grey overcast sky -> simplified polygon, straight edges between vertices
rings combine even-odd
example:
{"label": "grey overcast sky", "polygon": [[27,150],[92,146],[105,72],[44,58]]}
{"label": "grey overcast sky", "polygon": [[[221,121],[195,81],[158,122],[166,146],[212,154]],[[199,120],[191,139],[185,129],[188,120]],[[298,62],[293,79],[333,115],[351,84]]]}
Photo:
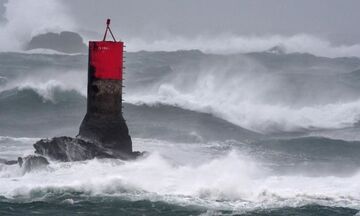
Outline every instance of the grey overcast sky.
{"label": "grey overcast sky", "polygon": [[302,33],[310,34],[326,38],[335,43],[342,43],[351,44],[360,42],[360,0],[100,0],[62,0],[68,7],[78,24],[84,29],[102,31],[104,19],[110,16],[113,20],[112,27],[125,36],[132,36],[145,38],[162,37],[176,35],[190,37],[201,35],[216,35],[229,33],[239,35],[267,35],[271,34],[292,35]]}
{"label": "grey overcast sky", "polygon": [[0,50],[19,50],[34,35],[48,31],[56,31],[71,30],[80,32],[86,41],[100,39],[105,27],[105,21],[108,17],[112,19],[112,28],[117,37],[127,41],[130,50],[159,50],[198,49],[213,52],[244,52],[265,50],[277,45],[284,45],[289,51],[308,52],[326,56],[360,56],[360,0],[0,0],[0,38],[3,42]]}

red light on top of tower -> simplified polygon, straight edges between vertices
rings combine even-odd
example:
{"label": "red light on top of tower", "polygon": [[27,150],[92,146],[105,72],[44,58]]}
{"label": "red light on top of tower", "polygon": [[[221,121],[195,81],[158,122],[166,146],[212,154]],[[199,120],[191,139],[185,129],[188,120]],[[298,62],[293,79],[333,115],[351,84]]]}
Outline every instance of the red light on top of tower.
{"label": "red light on top of tower", "polygon": [[[124,43],[120,41],[117,42],[110,28],[110,19],[107,19],[107,25],[104,36],[103,41],[89,41],[89,68],[91,72],[90,76],[94,76],[96,78],[101,79],[105,79],[122,80],[123,64],[123,53]],[[111,32],[110,33],[114,41],[106,41],[107,32]]]}

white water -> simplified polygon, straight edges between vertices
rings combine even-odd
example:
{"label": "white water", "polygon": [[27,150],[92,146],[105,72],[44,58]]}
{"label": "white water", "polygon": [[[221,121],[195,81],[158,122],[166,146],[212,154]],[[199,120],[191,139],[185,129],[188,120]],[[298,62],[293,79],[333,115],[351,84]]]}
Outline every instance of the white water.
{"label": "white water", "polygon": [[[193,71],[190,83],[181,76],[174,76],[160,82],[150,88],[145,88],[138,92],[127,89],[124,101],[139,104],[143,103],[152,104],[161,103],[178,106],[186,109],[209,113],[243,127],[260,132],[287,131],[293,131],[316,128],[327,129],[334,129],[350,127],[360,119],[360,97],[348,102],[334,99],[332,103],[318,104],[309,104],[299,107],[295,107],[285,103],[269,103],[268,98],[272,97],[270,93],[283,83],[275,76],[256,73],[261,71],[266,74],[266,68],[253,62],[243,61],[244,65],[239,69],[238,73],[228,74],[225,69],[230,65],[218,65],[213,67],[203,68],[203,71]],[[290,37],[279,36],[259,37],[247,37],[232,35],[224,35],[213,38],[200,36],[195,39],[178,38],[166,39],[158,41],[149,41],[133,38],[129,39],[127,48],[131,51],[144,50],[160,50],[199,49],[207,52],[220,53],[226,53],[260,51],[279,45],[289,52],[308,52],[325,56],[360,56],[359,45],[345,46],[334,46],[328,41],[308,35],[297,35]],[[33,35],[43,32],[75,29],[75,20],[69,15],[67,6],[56,0],[28,0],[20,2],[14,0],[7,3],[4,17],[8,20],[0,31],[0,38],[3,42],[2,50],[21,50],[23,45]],[[22,89],[29,88],[33,89],[47,100],[54,100],[54,90],[76,90],[86,97],[86,72],[65,71],[45,71],[34,74],[25,75],[19,80],[12,80],[6,85],[1,87],[0,91],[16,88]],[[245,71],[250,74],[241,75]],[[37,13],[41,9],[42,13]]]}
{"label": "white water", "polygon": [[[290,102],[282,102],[280,89],[286,89],[287,83],[275,74],[266,74],[266,69],[262,68],[260,73],[257,65],[252,63],[247,63],[249,64],[239,68],[237,72],[228,71],[226,65],[205,68],[203,70],[184,73],[177,71],[149,88],[144,88],[139,90],[127,92],[126,101],[135,104],[146,104],[155,105],[160,103],[177,106],[187,109],[201,112],[210,113],[235,124],[252,130],[261,132],[286,131],[294,131],[304,129],[320,128],[327,129],[350,127],[359,120],[360,114],[360,97],[349,101],[344,101],[339,97],[333,97],[332,103],[327,102],[316,104],[312,102],[306,102],[301,106],[295,106]],[[297,98],[293,95],[294,101],[307,100],[303,98]],[[326,90],[324,90],[324,97],[328,96]],[[280,98],[273,102],[271,98]],[[304,90],[298,89],[299,94]],[[277,92],[277,95],[273,95],[272,92]]]}
{"label": "white water", "polygon": [[220,53],[224,54],[235,53],[260,52],[270,49],[276,46],[280,46],[284,48],[286,52],[290,53],[294,52],[307,53],[311,53],[315,55],[329,57],[334,57],[355,56],[360,57],[360,44],[348,45],[334,45],[328,40],[311,35],[301,34],[290,36],[275,35],[267,36],[244,36],[240,35],[224,34],[225,35],[209,36],[204,35],[193,38],[188,38],[176,36],[170,37],[168,39],[150,40],[145,40],[141,38],[126,38],[128,52],[129,51],[137,51],[141,50],[154,51],[160,50],[165,51],[188,50],[197,49],[207,53]]}
{"label": "white water", "polygon": [[[172,74],[167,79],[161,80],[150,87],[127,89],[124,98],[126,102],[136,104],[147,104],[151,105],[164,104],[176,106],[186,109],[201,112],[210,113],[218,117],[245,128],[264,133],[278,131],[293,131],[316,128],[323,129],[336,129],[350,127],[360,119],[360,98],[352,101],[342,101],[334,97],[334,102],[321,104],[309,104],[296,107],[286,103],[273,103],[268,101],[269,93],[283,84],[273,76],[263,75],[230,74],[222,73],[214,69],[203,72],[193,72],[194,77],[189,81]],[[26,76],[10,81],[0,89],[2,91],[14,88],[23,89],[33,89],[46,100],[56,102],[53,94],[57,91],[75,90],[86,97],[86,73],[79,71],[47,71],[30,76]]]}
{"label": "white water", "polygon": [[[0,171],[0,195],[9,198],[32,200],[47,200],[47,193],[63,193],[67,191],[77,191],[82,192],[88,196],[117,196],[131,200],[148,199],[154,201],[163,201],[183,205],[200,205],[212,209],[243,210],[257,208],[267,208],[289,206],[294,207],[314,203],[322,205],[350,207],[360,210],[360,173],[345,178],[335,177],[277,176],[273,174],[264,168],[262,164],[253,160],[250,156],[232,150],[224,152],[216,149],[217,144],[191,144],[171,143],[153,140],[135,139],[135,149],[148,150],[152,153],[146,158],[131,162],[124,162],[117,160],[93,160],[81,162],[58,163],[54,162],[46,169],[23,174],[22,170],[15,165],[11,166],[1,166]],[[23,142],[28,144],[27,148],[31,148],[29,140],[22,139]]]}
{"label": "white water", "polygon": [[54,95],[55,91],[59,90],[62,91],[67,91],[74,90],[86,97],[87,77],[87,71],[63,70],[60,71],[47,69],[48,70],[34,72],[28,75],[25,75],[20,78],[14,79],[8,82],[4,85],[0,87],[0,92],[6,90],[17,89],[21,90],[26,89],[32,89],[40,95],[45,100],[49,100],[55,102]]}
{"label": "white water", "polygon": [[260,132],[287,131],[294,131],[303,129],[318,128],[328,129],[350,127],[359,120],[360,108],[360,100],[346,103],[337,103],[304,107],[295,108],[284,105],[275,105],[243,100],[237,100],[237,96],[231,97],[229,92],[207,93],[204,89],[188,94],[177,90],[170,86],[163,85],[158,89],[158,94],[150,95],[146,95],[141,97],[132,95],[126,101],[136,104],[140,104],[144,103],[154,105],[159,103],[172,105],[181,107],[185,109],[214,114],[216,116],[243,127]]}
{"label": "white water", "polygon": [[[290,36],[277,35],[251,36],[236,35],[227,33],[223,33],[219,35],[199,35],[192,38],[188,38],[176,35],[168,35],[164,38],[153,40],[139,36],[124,38],[127,44],[127,51],[137,51],[141,50],[156,51],[160,50],[165,51],[196,49],[211,53],[233,53],[256,52],[267,50],[275,46],[283,46],[287,52],[306,52],[321,56],[332,57],[355,56],[360,57],[360,44],[348,45],[335,45],[326,39],[317,37],[313,35],[301,34]],[[59,0],[9,0],[5,5],[6,10],[3,16],[7,21],[0,24],[0,39],[2,42],[0,49],[2,51],[22,51],[25,45],[30,41],[32,37],[38,34],[49,32],[72,31],[92,32],[99,27],[89,29],[82,29],[81,24],[67,4]],[[115,34],[122,36],[118,29],[114,29]],[[92,40],[97,39],[82,35],[88,40]]]}

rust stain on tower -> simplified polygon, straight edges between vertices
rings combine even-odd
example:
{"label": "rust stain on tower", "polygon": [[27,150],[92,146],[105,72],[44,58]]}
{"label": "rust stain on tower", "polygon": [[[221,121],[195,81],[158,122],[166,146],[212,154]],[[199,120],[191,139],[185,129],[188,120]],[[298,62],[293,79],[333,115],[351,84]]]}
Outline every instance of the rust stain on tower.
{"label": "rust stain on tower", "polygon": [[[105,33],[103,41],[89,41],[88,83],[87,112],[81,124],[78,137],[97,143],[100,143],[103,147],[116,150],[130,154],[132,153],[132,143],[126,123],[122,115],[122,93],[123,71],[123,61],[124,43],[116,40],[110,29],[110,20],[108,19]],[[106,41],[106,37],[108,32],[112,35],[113,41]]]}

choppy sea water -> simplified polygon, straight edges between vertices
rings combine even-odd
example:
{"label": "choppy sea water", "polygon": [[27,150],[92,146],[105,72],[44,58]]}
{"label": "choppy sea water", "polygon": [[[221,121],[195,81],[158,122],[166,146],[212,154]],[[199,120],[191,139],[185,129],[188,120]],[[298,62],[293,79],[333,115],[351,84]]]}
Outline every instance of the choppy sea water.
{"label": "choppy sea water", "polygon": [[[282,56],[270,54],[219,56],[208,55],[193,51],[182,51],[173,53],[143,52],[129,54],[124,112],[133,140],[135,150],[148,151],[147,156],[134,161],[106,159],[61,163],[52,160],[47,168],[26,173],[16,165],[0,165],[0,215],[356,215],[360,210],[360,157],[358,118],[360,112],[356,69],[360,66],[360,59],[311,59],[317,67],[306,65],[288,65],[287,58],[294,58],[301,62],[304,55]],[[32,144],[41,138],[63,135],[75,136],[85,111],[86,73],[86,56],[1,53],[0,67],[0,158],[11,160],[34,153]],[[267,57],[275,59],[283,68],[279,68],[269,64]],[[333,95],[338,97],[328,96],[329,84]],[[213,78],[216,73],[222,73],[218,80]],[[263,80],[270,81],[269,85],[264,84]]]}
{"label": "choppy sea water", "polygon": [[[97,159],[81,162],[70,162],[66,163],[52,162],[48,168],[24,174],[23,170],[16,165],[8,166],[1,166],[0,175],[1,185],[0,189],[1,197],[0,211],[6,215],[19,215],[26,214],[43,215],[52,214],[59,215],[68,214],[99,215],[114,215],[118,214],[131,215],[231,215],[235,214],[246,215],[353,215],[358,212],[360,204],[360,187],[359,182],[360,174],[354,174],[346,177],[326,176],[309,176],[273,173],[274,165],[257,161],[249,155],[241,153],[241,148],[229,144],[224,148],[225,143],[200,144],[182,143],[171,143],[163,141],[142,139],[134,139],[135,149],[151,151],[147,157],[131,162],[109,159]],[[31,150],[32,139],[19,139],[3,138],[2,142],[12,142],[18,148],[12,152],[7,152],[7,156],[20,155]]]}

